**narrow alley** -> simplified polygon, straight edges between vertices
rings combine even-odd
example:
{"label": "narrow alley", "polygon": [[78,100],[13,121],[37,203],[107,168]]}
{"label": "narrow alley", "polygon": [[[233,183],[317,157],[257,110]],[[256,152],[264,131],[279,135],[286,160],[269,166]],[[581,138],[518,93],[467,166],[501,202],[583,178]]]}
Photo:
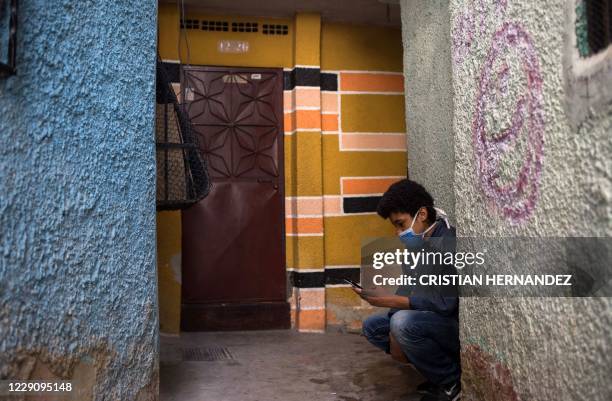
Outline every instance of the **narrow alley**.
{"label": "narrow alley", "polygon": [[329,401],[403,401],[419,400],[419,396],[415,394],[415,387],[424,380],[412,367],[395,362],[387,355],[368,344],[364,337],[358,334],[328,333],[324,334],[274,330],[270,331],[182,333],[180,337],[161,336],[160,375],[160,401],[304,401],[308,400]]}
{"label": "narrow alley", "polygon": [[0,0],[0,401],[612,401],[612,0],[55,0]]}

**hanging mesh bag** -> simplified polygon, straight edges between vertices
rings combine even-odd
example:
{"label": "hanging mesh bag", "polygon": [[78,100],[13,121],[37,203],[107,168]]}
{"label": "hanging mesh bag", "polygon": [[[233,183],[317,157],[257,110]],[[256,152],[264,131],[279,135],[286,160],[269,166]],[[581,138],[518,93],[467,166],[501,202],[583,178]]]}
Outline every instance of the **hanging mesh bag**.
{"label": "hanging mesh bag", "polygon": [[174,210],[183,209],[192,205],[202,199],[209,193],[210,183],[205,158],[198,143],[197,136],[192,128],[191,122],[183,106],[179,103],[167,72],[158,56],[157,64],[156,93],[156,148],[157,170],[157,210]]}

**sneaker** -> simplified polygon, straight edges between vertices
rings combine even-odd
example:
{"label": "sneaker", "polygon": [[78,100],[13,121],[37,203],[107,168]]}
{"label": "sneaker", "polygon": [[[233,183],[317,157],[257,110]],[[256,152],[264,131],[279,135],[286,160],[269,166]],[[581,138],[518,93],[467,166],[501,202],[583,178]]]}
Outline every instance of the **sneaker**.
{"label": "sneaker", "polygon": [[421,401],[459,401],[461,394],[461,385],[460,381],[458,381],[447,385],[437,386],[433,392],[425,394]]}
{"label": "sneaker", "polygon": [[427,381],[420,384],[416,387],[416,392],[422,394],[428,394],[436,392],[437,386],[431,382]]}

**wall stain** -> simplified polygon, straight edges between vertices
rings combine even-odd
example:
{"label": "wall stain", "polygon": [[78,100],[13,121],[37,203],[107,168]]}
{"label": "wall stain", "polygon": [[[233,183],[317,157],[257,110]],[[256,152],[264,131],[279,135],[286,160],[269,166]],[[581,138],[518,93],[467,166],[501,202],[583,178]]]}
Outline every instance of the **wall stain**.
{"label": "wall stain", "polygon": [[463,398],[467,401],[479,400],[496,401],[518,401],[519,397],[515,391],[511,371],[502,363],[498,361],[492,356],[481,349],[480,346],[470,344],[463,346],[461,358],[463,374],[462,373]]}

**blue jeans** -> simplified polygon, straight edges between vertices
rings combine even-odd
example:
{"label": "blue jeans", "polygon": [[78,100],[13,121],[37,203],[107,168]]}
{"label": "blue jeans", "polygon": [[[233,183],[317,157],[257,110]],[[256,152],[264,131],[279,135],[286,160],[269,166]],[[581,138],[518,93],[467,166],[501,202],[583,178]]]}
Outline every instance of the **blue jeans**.
{"label": "blue jeans", "polygon": [[458,323],[456,319],[442,316],[432,311],[402,310],[384,315],[374,315],[367,318],[363,323],[363,333],[369,342],[388,353],[390,348],[390,332],[394,337],[407,358],[427,380],[437,385],[448,384],[460,379],[461,371],[459,353],[460,349],[459,340]]}

